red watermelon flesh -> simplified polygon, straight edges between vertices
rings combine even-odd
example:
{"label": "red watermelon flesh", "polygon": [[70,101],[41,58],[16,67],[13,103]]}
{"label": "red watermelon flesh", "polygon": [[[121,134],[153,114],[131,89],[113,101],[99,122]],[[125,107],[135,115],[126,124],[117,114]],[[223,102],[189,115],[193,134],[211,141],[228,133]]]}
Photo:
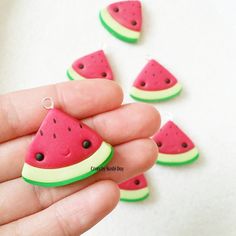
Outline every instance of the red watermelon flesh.
{"label": "red watermelon flesh", "polygon": [[195,146],[188,136],[173,122],[172,121],[168,121],[160,130],[160,131],[156,133],[153,137],[153,139],[157,144],[160,153],[171,154],[177,154],[186,152],[190,150],[195,147]]}
{"label": "red watermelon flesh", "polygon": [[177,83],[177,79],[165,68],[155,60],[151,59],[153,60],[149,60],[149,61],[142,70],[136,79],[133,85],[137,88],[142,89],[140,90],[155,91],[167,89],[172,87]]}
{"label": "red watermelon flesh", "polygon": [[141,31],[142,22],[142,18],[141,5],[140,1],[120,1],[122,2],[117,2],[109,5],[108,7],[108,11],[113,18],[119,23],[125,27],[131,30],[137,31]]}
{"label": "red watermelon flesh", "polygon": [[[69,166],[80,162],[84,160],[90,156],[99,148],[103,141],[101,137],[86,125],[72,117],[56,109],[51,109],[48,113],[29,148],[26,158],[26,163],[32,166],[40,168],[57,168]],[[36,160],[36,155],[39,153],[44,155],[44,159],[40,161]],[[85,140],[90,142],[91,145],[87,148],[82,147]]]}
{"label": "red watermelon flesh", "polygon": [[77,73],[86,78],[101,78],[113,80],[113,76],[111,68],[105,55],[103,51],[104,50],[100,50],[80,58],[75,61],[72,65],[72,67]]}
{"label": "red watermelon flesh", "polygon": [[118,185],[120,189],[129,190],[137,190],[142,189],[146,187],[147,187],[147,182],[145,176],[142,174],[137,176],[127,180],[128,181],[123,182]]}

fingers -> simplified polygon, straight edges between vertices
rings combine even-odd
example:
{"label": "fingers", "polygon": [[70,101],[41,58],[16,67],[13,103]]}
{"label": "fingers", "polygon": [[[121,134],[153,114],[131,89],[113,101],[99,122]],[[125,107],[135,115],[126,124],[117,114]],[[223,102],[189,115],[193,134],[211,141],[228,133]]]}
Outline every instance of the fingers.
{"label": "fingers", "polygon": [[41,212],[4,226],[0,230],[0,235],[23,235],[27,236],[36,235],[60,236],[69,235],[79,235],[86,231],[106,216],[109,212],[113,210],[117,204],[119,199],[119,191],[116,184],[111,181],[100,181],[58,202]]}
{"label": "fingers", "polygon": [[[146,138],[150,136],[159,128],[160,124],[160,118],[159,114],[156,109],[148,105],[144,104],[138,104],[137,103],[133,104],[125,105],[115,110],[100,114],[87,119],[85,121],[88,125],[97,131],[103,138],[105,140],[113,145],[115,145],[133,140],[135,139]],[[27,148],[33,136],[27,136],[1,144],[0,145],[0,173],[2,173],[0,176],[0,182],[6,181],[20,176]]]}
{"label": "fingers", "polygon": [[42,108],[41,101],[44,97],[52,97],[55,103],[55,107],[60,108],[64,111],[80,119],[117,108],[122,102],[123,96],[120,88],[115,82],[104,80],[86,80],[84,81],[74,81],[57,84],[8,94],[0,96],[0,139],[0,143],[11,139],[32,133],[36,131],[46,113],[45,109]]}
{"label": "fingers", "polygon": [[34,136],[26,136],[1,144],[0,145],[0,183],[6,181],[16,178],[20,176],[21,176],[22,166],[23,168],[24,159],[26,155],[26,151],[33,137]]}
{"label": "fingers", "polygon": [[[4,212],[0,219],[0,225],[8,223],[12,221],[29,215],[46,208],[55,202],[99,180],[104,180],[108,179],[116,182],[120,182],[124,180],[144,172],[154,164],[157,156],[157,150],[156,145],[151,139],[142,139],[136,140],[115,147],[115,153],[113,158],[109,165],[110,171],[102,171],[86,179],[67,186],[55,188],[43,188],[27,184],[20,178],[0,184],[0,212]],[[119,167],[120,170],[111,171],[111,167]]]}
{"label": "fingers", "polygon": [[131,104],[125,105],[119,109],[108,112],[104,114],[100,114],[92,118],[86,119],[87,123],[100,134],[101,134],[104,139],[112,144],[118,144],[122,143],[138,138],[150,137],[159,128],[160,124],[160,116],[157,110],[152,106],[146,104],[138,103]]}

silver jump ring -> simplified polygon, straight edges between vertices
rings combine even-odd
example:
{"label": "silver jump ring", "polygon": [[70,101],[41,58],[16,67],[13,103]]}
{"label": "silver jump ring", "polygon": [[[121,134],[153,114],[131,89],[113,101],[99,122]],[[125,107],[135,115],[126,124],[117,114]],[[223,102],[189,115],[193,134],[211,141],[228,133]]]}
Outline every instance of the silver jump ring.
{"label": "silver jump ring", "polygon": [[45,109],[49,110],[54,108],[54,102],[52,97],[46,97],[42,99],[42,105]]}

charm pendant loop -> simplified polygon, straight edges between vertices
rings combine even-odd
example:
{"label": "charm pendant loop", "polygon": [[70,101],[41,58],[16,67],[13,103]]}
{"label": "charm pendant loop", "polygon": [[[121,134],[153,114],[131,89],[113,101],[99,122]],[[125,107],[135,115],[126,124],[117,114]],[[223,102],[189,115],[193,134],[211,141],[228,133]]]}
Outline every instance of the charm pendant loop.
{"label": "charm pendant loop", "polygon": [[42,106],[47,110],[54,109],[54,102],[52,97],[46,97],[42,99]]}

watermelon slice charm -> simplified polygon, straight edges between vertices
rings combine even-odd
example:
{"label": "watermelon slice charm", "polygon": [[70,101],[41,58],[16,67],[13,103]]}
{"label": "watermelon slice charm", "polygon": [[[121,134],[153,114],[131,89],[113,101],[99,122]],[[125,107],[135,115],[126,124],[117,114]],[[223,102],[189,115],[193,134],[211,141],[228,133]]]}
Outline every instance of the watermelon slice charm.
{"label": "watermelon slice charm", "polygon": [[174,97],[180,94],[182,87],[175,77],[165,68],[155,60],[152,59],[147,63],[138,76],[135,81],[130,92],[130,96],[136,100],[146,102],[160,102]]}
{"label": "watermelon slice charm", "polygon": [[110,66],[106,56],[103,50],[100,50],[84,56],[76,60],[72,65],[67,71],[67,75],[70,80],[74,80],[93,79],[104,79],[113,80],[113,74]]}
{"label": "watermelon slice charm", "polygon": [[119,184],[120,192],[120,200],[123,201],[133,202],[137,201],[141,201],[145,199],[149,196],[149,190],[145,176],[142,174],[141,174],[126,181]]}
{"label": "watermelon slice charm", "polygon": [[177,165],[186,164],[190,163],[194,161],[198,158],[199,154],[198,150],[190,139],[174,122],[170,121],[168,121],[153,137],[153,139],[156,143],[159,148],[159,152],[158,156],[157,161],[158,164],[169,165]]}
{"label": "watermelon slice charm", "polygon": [[138,40],[140,36],[142,24],[142,16],[141,5],[140,1],[120,1],[122,2],[118,2],[111,4],[105,8],[100,11],[99,17],[102,24],[112,35],[119,39],[129,43],[136,43]]}
{"label": "watermelon slice charm", "polygon": [[47,114],[33,140],[28,149],[28,150],[22,172],[22,176],[25,181],[31,184],[47,187],[63,186],[88,177],[96,173],[97,169],[96,167],[105,167],[111,159],[113,155],[113,149],[111,145],[103,141],[100,136],[86,125],[65,113],[57,109],[50,109]]}

